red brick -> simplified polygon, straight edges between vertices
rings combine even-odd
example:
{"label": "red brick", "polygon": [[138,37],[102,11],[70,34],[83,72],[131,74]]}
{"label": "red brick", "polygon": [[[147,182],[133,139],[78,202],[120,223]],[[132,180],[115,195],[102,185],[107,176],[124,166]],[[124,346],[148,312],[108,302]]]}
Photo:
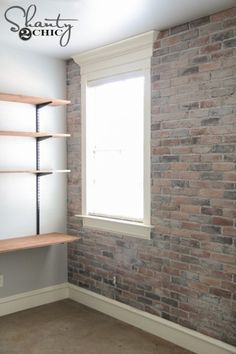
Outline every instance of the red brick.
{"label": "red brick", "polygon": [[154,49],[154,50],[161,47],[161,41],[160,40],[155,42],[153,47]]}
{"label": "red brick", "polygon": [[[218,105],[218,101],[215,99],[208,99],[210,100],[201,101],[200,104],[200,108],[207,108],[216,107]],[[205,133],[207,131],[205,130],[207,129],[201,128],[204,129]],[[211,69],[206,69],[209,70]]]}
{"label": "red brick", "polygon": [[224,227],[223,230],[223,234],[229,236],[236,236],[236,227]]}
{"label": "red brick", "polygon": [[226,254],[217,254],[213,253],[211,256],[211,258],[220,262],[225,263],[233,264],[235,263],[235,259],[234,256]]}
{"label": "red brick", "polygon": [[236,173],[232,172],[226,172],[228,173],[224,173],[224,178],[225,180],[236,181]]}
{"label": "red brick", "polygon": [[226,28],[232,27],[236,27],[236,17],[232,17],[234,18],[230,18],[224,21],[223,23],[223,27]]}
{"label": "red brick", "polygon": [[222,198],[223,196],[223,192],[222,190],[212,189],[202,189],[199,191],[199,195],[202,196],[213,198]]}
{"label": "red brick", "polygon": [[199,223],[195,222],[196,223],[185,221],[184,223],[183,221],[181,225],[183,229],[193,230],[200,231],[200,227]]}
{"label": "red brick", "polygon": [[196,214],[200,213],[200,208],[201,210],[200,206],[193,205],[189,204],[184,204],[186,205],[181,205],[180,210],[181,208],[181,212],[194,213],[198,213]]}
{"label": "red brick", "polygon": [[225,289],[226,289],[232,292],[232,293],[236,293],[236,283],[230,282],[222,281],[222,288]]}
{"label": "red brick", "polygon": [[216,288],[212,287],[211,289],[210,287],[210,294],[211,294],[221,297],[226,298],[230,298],[231,296],[231,292],[220,288]]}
{"label": "red brick", "polygon": [[236,12],[235,13],[235,8],[231,8],[226,10],[225,10],[217,13],[210,16],[210,20],[213,22],[221,21],[234,16]]}
{"label": "red brick", "polygon": [[231,218],[235,218],[236,220],[236,210],[232,209],[234,210],[228,209],[223,209],[223,216]]}
{"label": "red brick", "polygon": [[168,37],[169,33],[169,30],[163,30],[165,31],[160,31],[158,35],[157,39],[161,39],[167,37]]}
{"label": "red brick", "polygon": [[216,62],[212,62],[208,63],[199,64],[199,72],[203,72],[214,71],[220,68],[221,68],[221,63],[217,61]]}
{"label": "red brick", "polygon": [[209,286],[205,284],[198,282],[200,283],[195,283],[191,284],[191,287],[194,289],[196,289],[202,293],[202,292],[206,292],[206,294],[209,290]]}
{"label": "red brick", "polygon": [[222,213],[222,209],[218,208],[208,207],[202,207],[201,210],[202,214],[209,215],[216,215],[221,216],[223,212]]}
{"label": "red brick", "polygon": [[167,147],[157,147],[152,149],[153,155],[165,155],[170,154],[170,149]]}
{"label": "red brick", "polygon": [[180,310],[181,309],[187,312],[189,312],[198,313],[198,309],[193,305],[187,304],[180,304],[179,308],[180,306]]}
{"label": "red brick", "polygon": [[216,216],[212,218],[212,221],[214,225],[230,226],[233,226],[233,222],[232,219],[227,219],[222,217]]}
{"label": "red brick", "polygon": [[202,54],[206,54],[211,53],[217,51],[221,49],[221,43],[214,43],[216,44],[211,44],[206,46],[202,48],[201,47],[200,53]]}
{"label": "red brick", "polygon": [[235,166],[233,163],[229,163],[223,162],[225,163],[214,163],[212,167],[213,167],[213,170],[218,171],[229,171],[234,170]]}
{"label": "red brick", "polygon": [[221,280],[217,279],[207,276],[203,275],[200,279],[202,282],[206,284],[210,287],[210,286],[213,287],[220,287],[221,283]]}
{"label": "red brick", "polygon": [[218,60],[222,58],[225,58],[230,57],[234,55],[234,53],[233,49],[224,49],[226,50],[222,50],[218,52],[212,53],[211,56],[212,60]]}
{"label": "red brick", "polygon": [[181,39],[180,35],[176,35],[162,39],[161,43],[161,47],[168,47],[177,43],[181,41]]}
{"label": "red brick", "polygon": [[[79,247],[70,246],[69,257],[70,264],[69,281],[84,286],[93,291],[98,291],[112,299],[115,295],[111,281],[114,274],[119,278],[120,294],[117,300],[168,319],[205,333],[231,344],[235,344],[235,338],[232,333],[234,302],[235,284],[233,276],[235,272],[236,218],[234,186],[236,181],[235,164],[235,136],[233,126],[235,119],[233,108],[235,98],[232,91],[235,85],[234,75],[235,57],[234,42],[231,37],[236,33],[236,9],[221,12],[210,17],[213,22],[209,23],[209,17],[197,20],[160,33],[154,47],[154,56],[152,62],[152,136],[151,140],[152,166],[152,223],[154,227],[151,240],[140,240],[130,237],[96,230],[92,231],[83,229],[80,222],[75,222],[74,213],[81,209],[81,151],[80,147],[81,133],[81,125],[80,109],[76,103],[80,101],[80,79],[79,68],[72,60],[68,62],[68,94],[73,103],[68,111],[68,130],[75,137],[68,141],[68,162],[72,172],[68,182],[68,232],[81,234],[84,240]],[[153,294],[159,296],[170,304],[159,303],[158,297],[152,298]],[[172,307],[178,303],[170,300],[178,301],[180,308]],[[105,255],[113,255],[112,259]]]}
{"label": "red brick", "polygon": [[193,47],[199,47],[205,45],[209,43],[209,36],[203,36],[191,41],[190,44],[191,49]]}

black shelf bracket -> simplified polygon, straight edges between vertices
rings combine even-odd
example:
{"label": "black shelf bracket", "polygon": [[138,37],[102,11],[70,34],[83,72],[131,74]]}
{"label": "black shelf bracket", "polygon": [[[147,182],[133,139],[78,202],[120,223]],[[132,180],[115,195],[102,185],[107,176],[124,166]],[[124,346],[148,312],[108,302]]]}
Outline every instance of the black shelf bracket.
{"label": "black shelf bracket", "polygon": [[40,109],[52,103],[52,101],[48,101],[43,103],[37,104],[36,105],[36,109]]}
{"label": "black shelf bracket", "polygon": [[49,135],[45,137],[36,137],[36,140],[37,138],[39,142],[45,140],[50,139],[48,138],[52,138],[52,135]]}
{"label": "black shelf bracket", "polygon": [[[40,233],[40,176],[43,176],[52,173],[38,173],[40,174],[36,174],[36,234],[39,235]],[[35,105],[36,109],[36,132],[40,132],[40,128],[39,111],[42,108],[47,106],[53,102],[50,101]],[[40,170],[40,139],[43,140],[40,138],[36,138],[36,170]]]}
{"label": "black shelf bracket", "polygon": [[53,172],[41,172],[36,174],[38,175],[37,176],[39,177],[53,174]]}

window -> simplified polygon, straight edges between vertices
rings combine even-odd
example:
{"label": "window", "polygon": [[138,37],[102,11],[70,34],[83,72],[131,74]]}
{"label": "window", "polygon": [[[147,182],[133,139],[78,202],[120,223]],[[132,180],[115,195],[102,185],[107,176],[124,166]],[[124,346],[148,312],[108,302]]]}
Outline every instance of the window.
{"label": "window", "polygon": [[143,147],[144,103],[144,77],[140,75],[139,77],[127,78],[114,78],[112,82],[97,84],[93,83],[87,87],[86,118],[87,123],[86,136],[86,183],[87,211],[88,215],[103,216],[143,222],[144,213],[143,198]]}
{"label": "window", "polygon": [[[82,78],[82,143],[83,155],[82,159],[83,195],[82,217],[84,226],[121,233],[143,238],[150,238],[150,106],[150,58],[152,51],[149,43],[153,41],[153,32],[140,36],[142,43],[144,39],[149,39],[148,49],[142,47],[136,37],[119,43],[80,55],[74,59],[81,64]],[[132,51],[132,61],[128,49]]]}

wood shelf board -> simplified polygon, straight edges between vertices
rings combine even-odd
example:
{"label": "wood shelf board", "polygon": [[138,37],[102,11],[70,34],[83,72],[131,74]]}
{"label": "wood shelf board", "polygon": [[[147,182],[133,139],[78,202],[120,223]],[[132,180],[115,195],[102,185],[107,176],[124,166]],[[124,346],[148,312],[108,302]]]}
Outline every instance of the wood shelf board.
{"label": "wood shelf board", "polygon": [[21,95],[8,93],[0,93],[0,101],[14,102],[19,103],[31,104],[35,105],[44,103],[48,102],[52,102],[48,105],[51,106],[61,106],[66,105],[70,103],[70,101],[66,100],[58,99],[54,99],[42,97],[37,97]]}
{"label": "wood shelf board", "polygon": [[15,136],[28,137],[39,138],[50,137],[57,138],[70,137],[70,134],[60,133],[56,133],[40,132],[36,132],[18,131],[0,131],[0,136]]}
{"label": "wood shelf board", "polygon": [[0,240],[0,253],[4,253],[16,251],[21,250],[37,248],[50,246],[63,243],[67,243],[77,241],[81,238],[61,233],[58,233],[54,232],[56,233],[52,233],[37,235],[27,236],[15,238],[11,238],[2,240]]}
{"label": "wood shelf board", "polygon": [[41,170],[0,170],[0,173],[30,173],[34,174],[49,173],[68,173],[71,171],[69,170],[54,170],[45,169]]}

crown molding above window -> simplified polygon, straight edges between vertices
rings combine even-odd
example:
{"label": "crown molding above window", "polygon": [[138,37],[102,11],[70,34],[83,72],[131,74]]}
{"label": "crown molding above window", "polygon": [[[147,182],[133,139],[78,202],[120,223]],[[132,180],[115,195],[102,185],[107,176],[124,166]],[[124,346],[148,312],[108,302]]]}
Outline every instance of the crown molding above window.
{"label": "crown molding above window", "polygon": [[81,75],[103,69],[139,61],[143,60],[150,59],[153,53],[153,44],[156,39],[159,32],[157,31],[150,31],[145,33],[99,48],[92,50],[73,56],[75,62],[81,66]]}

